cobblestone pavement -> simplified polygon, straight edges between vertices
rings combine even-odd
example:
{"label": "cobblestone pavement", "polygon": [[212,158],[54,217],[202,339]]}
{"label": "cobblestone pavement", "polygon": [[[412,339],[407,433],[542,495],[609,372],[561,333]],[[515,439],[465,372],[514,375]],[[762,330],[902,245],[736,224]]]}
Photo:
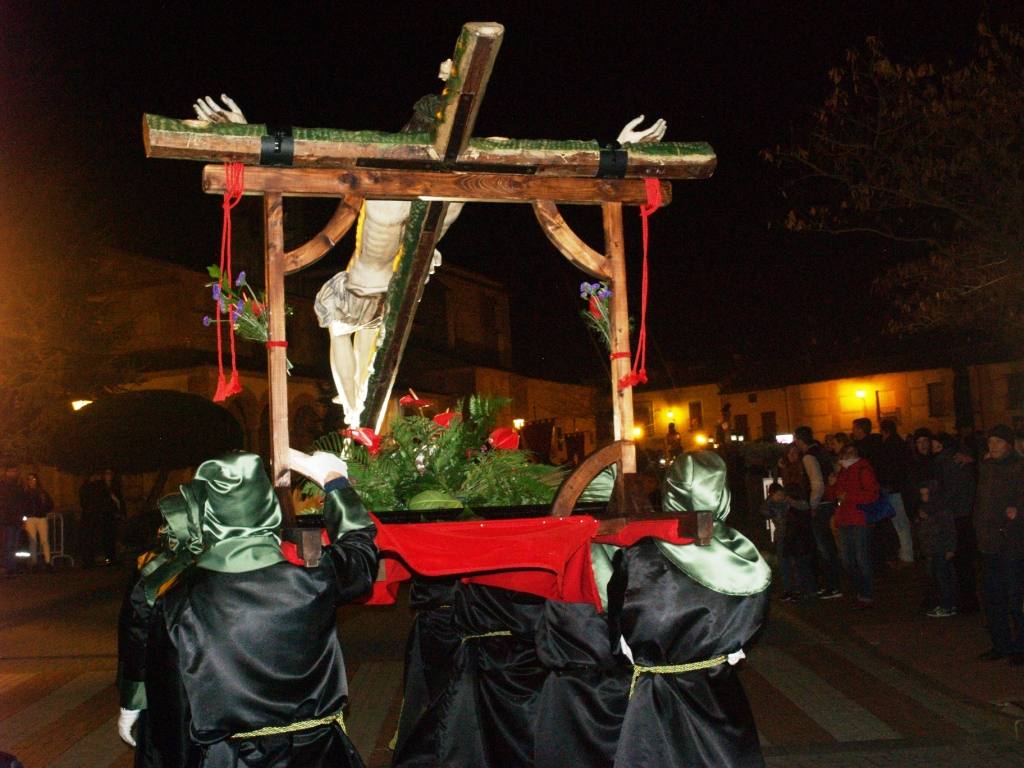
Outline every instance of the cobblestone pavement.
{"label": "cobblestone pavement", "polygon": [[[881,766],[943,768],[1024,766],[1024,742],[1012,740],[1013,722],[979,699],[920,673],[878,644],[866,629],[844,626],[841,606],[798,608],[775,606],[769,628],[750,651],[741,673],[759,725],[768,765],[774,768],[877,768]],[[115,736],[117,704],[113,681],[116,664],[115,621],[125,574],[109,569],[87,574],[73,571],[0,581],[0,749],[17,755],[28,768],[125,768],[131,765],[131,752]],[[349,667],[351,702],[347,719],[351,735],[370,767],[387,766],[389,742],[400,711],[401,657],[410,616],[405,608],[351,607],[339,613],[339,627]],[[885,634],[877,625],[870,631]]]}

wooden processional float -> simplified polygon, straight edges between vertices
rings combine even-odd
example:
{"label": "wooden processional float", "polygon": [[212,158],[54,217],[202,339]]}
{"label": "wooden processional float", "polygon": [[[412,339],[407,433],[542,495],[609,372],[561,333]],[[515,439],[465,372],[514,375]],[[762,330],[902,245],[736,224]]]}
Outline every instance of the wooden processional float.
{"label": "wooden processional float", "polygon": [[[414,200],[404,231],[398,262],[384,301],[383,317],[359,421],[379,431],[449,204],[456,202],[530,203],[548,240],[570,261],[589,276],[610,283],[611,381],[615,441],[589,456],[564,485],[553,505],[552,515],[569,515],[582,490],[605,467],[617,462],[619,471],[608,527],[613,528],[625,517],[663,515],[646,510],[637,488],[635,444],[630,440],[633,424],[632,390],[617,383],[631,372],[622,207],[647,204],[646,179],[659,179],[662,205],[671,201],[671,180],[707,179],[717,166],[714,151],[707,143],[636,143],[608,149],[595,141],[564,141],[470,138],[505,29],[499,23],[466,23],[457,41],[451,71],[438,100],[434,130],[420,133],[392,133],[314,128],[277,128],[261,124],[207,123],[144,115],[143,134],[147,157],[220,163],[203,168],[203,190],[208,193],[224,193],[227,183],[225,163],[245,163],[244,194],[264,196],[265,272],[269,327],[268,361],[272,480],[283,498],[290,487],[284,278],[322,259],[355,223],[364,200]],[[283,197],[338,197],[340,205],[317,236],[291,251],[284,251]],[[605,244],[602,252],[591,248],[574,233],[558,211],[558,204],[601,205]],[[702,513],[680,523],[702,544],[710,540],[711,516]]]}

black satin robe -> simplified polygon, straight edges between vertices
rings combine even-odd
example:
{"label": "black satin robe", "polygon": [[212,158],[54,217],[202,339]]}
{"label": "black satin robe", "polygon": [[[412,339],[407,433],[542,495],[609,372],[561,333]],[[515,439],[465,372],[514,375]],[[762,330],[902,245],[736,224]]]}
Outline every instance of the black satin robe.
{"label": "black satin robe", "polygon": [[[402,758],[401,766],[444,766],[448,768],[528,768],[533,765],[533,747],[538,693],[548,672],[538,662],[535,646],[535,632],[543,610],[544,599],[533,595],[480,585],[459,584],[455,597],[455,626],[460,638],[449,683],[437,699],[419,719]],[[434,746],[432,755],[425,750],[414,755],[409,748],[413,743]],[[508,636],[474,637],[488,632],[512,632]]]}
{"label": "black satin robe", "polygon": [[454,604],[457,583],[455,579],[431,579],[415,577],[410,590],[410,606],[416,613],[406,646],[402,708],[392,759],[392,766],[431,765],[436,753],[435,732],[417,729],[418,722],[446,689],[452,673],[455,655],[461,640],[454,623]]}
{"label": "black satin robe", "polygon": [[178,669],[178,654],[166,631],[163,598],[158,598],[152,607],[146,602],[143,582],[136,575],[126,592],[119,617],[118,638],[119,662],[118,678],[122,693],[121,706],[131,709],[138,707],[137,702],[124,698],[134,685],[140,684],[145,687],[148,701],[136,724],[134,764],[137,768],[182,768],[199,764],[200,753],[189,737],[189,704]]}
{"label": "black satin robe", "polygon": [[[675,665],[709,659],[745,647],[763,622],[767,606],[767,591],[750,596],[730,596],[715,592],[695,582],[663,556],[653,539],[644,539],[617,554],[615,571],[608,587],[609,611],[632,651],[635,663],[647,666]],[[637,680],[634,693],[628,703],[614,763],[617,768],[713,767],[760,768],[764,765],[752,712],[734,667],[724,663],[713,668],[679,674],[642,674]]]}
{"label": "black satin robe", "polygon": [[[150,623],[146,654],[145,682],[151,708],[170,705],[177,690],[185,690],[191,747],[182,764],[174,754],[161,753],[149,763],[153,740],[146,737],[146,747],[137,751],[137,764],[146,768],[177,766],[204,768],[360,768],[364,764],[346,734],[333,723],[300,732],[244,739],[229,739],[232,734],[330,716],[340,711],[347,701],[347,684],[341,648],[336,631],[336,607],[369,594],[378,568],[373,525],[346,533],[324,552],[319,567],[311,569],[283,562],[245,573],[223,573],[192,567],[153,607],[163,620]],[[351,505],[359,502],[350,489],[343,489],[340,496]],[[146,717],[150,725],[155,721],[156,708]]]}
{"label": "black satin robe", "polygon": [[539,694],[535,740],[535,768],[612,768],[626,707],[631,668],[618,650],[618,633],[610,627],[606,615],[598,613],[593,605],[547,601],[537,632],[536,642],[539,661],[549,670]]}

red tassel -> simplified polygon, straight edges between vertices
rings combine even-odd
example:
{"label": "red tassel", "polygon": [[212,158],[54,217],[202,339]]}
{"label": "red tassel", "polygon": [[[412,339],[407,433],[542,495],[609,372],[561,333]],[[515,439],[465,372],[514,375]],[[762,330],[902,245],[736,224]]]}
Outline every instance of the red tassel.
{"label": "red tassel", "polygon": [[218,382],[215,393],[213,397],[213,402],[222,402],[226,400],[228,396],[227,391],[227,384],[222,370],[218,377]]}
{"label": "red tassel", "polygon": [[641,296],[641,320],[634,363],[630,374],[622,378],[618,383],[618,388],[623,389],[639,384],[647,384],[646,365],[646,316],[649,280],[648,275],[648,219],[662,204],[660,180],[648,177],[645,181],[645,187],[647,195],[647,203],[639,208],[642,220],[643,252]]}
{"label": "red tassel", "polygon": [[228,397],[241,392],[243,388],[240,384],[238,369],[232,371],[231,379],[227,387],[226,396]]}

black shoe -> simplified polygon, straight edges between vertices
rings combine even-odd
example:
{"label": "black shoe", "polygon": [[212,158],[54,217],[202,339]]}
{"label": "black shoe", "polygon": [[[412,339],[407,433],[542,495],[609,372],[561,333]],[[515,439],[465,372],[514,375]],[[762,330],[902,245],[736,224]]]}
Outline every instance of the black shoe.
{"label": "black shoe", "polygon": [[993,648],[979,655],[977,659],[981,661],[995,661],[1005,658],[1006,655]]}

